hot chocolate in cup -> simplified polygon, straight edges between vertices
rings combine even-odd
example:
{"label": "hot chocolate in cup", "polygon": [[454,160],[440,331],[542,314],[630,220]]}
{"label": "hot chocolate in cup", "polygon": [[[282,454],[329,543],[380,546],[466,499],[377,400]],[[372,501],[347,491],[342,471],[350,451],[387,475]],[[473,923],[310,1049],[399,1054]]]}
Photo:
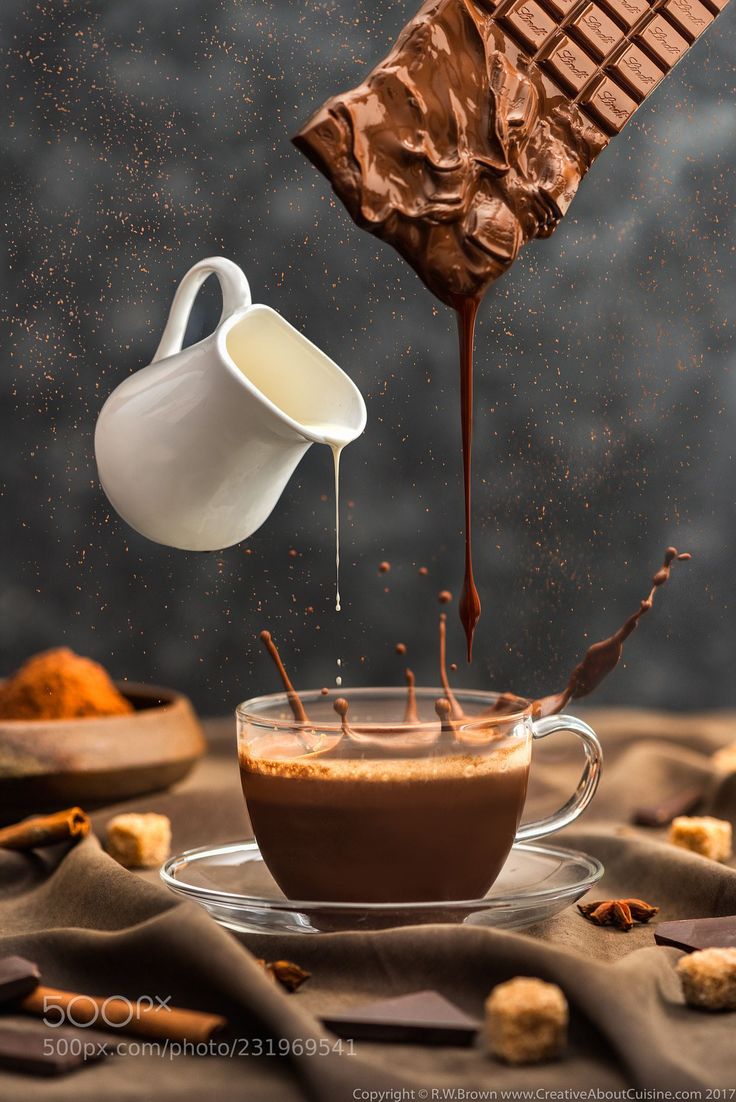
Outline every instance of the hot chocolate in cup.
{"label": "hot chocolate in cup", "polygon": [[[254,834],[267,867],[282,891],[292,900],[365,903],[468,900],[482,898],[493,885],[515,841],[538,839],[572,822],[590,802],[598,783],[602,752],[594,732],[578,718],[562,715],[534,720],[532,702],[506,693],[459,691],[448,697],[443,689],[412,688],[408,701],[406,691],[395,687],[299,693],[304,719],[296,719],[287,693],[255,698],[237,707],[239,765],[244,795]],[[547,818],[521,826],[534,741],[558,731],[571,731],[581,738],[586,760],[578,788],[563,807]]]}

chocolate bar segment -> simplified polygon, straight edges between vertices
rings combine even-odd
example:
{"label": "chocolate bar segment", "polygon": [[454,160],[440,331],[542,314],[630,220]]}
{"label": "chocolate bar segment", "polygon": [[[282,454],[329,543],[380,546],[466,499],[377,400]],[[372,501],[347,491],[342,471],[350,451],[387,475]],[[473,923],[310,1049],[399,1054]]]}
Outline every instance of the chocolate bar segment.
{"label": "chocolate bar segment", "polygon": [[597,72],[597,63],[575,41],[565,35],[541,63],[548,70],[576,96]]}
{"label": "chocolate bar segment", "polygon": [[610,66],[610,70],[615,79],[624,84],[635,97],[642,100],[654,89],[665,74],[639,47],[633,44],[629,44]]}
{"label": "chocolate bar segment", "polygon": [[651,10],[647,0],[601,0],[601,4],[629,31],[645,15]]}
{"label": "chocolate bar segment", "polygon": [[583,97],[583,105],[594,113],[611,133],[618,133],[623,127],[639,105],[618,85],[610,77],[605,77]]}
{"label": "chocolate bar segment", "polygon": [[570,24],[570,28],[588,49],[600,60],[610,55],[613,50],[624,40],[624,33],[612,19],[599,7],[595,4],[589,4],[583,10]]}
{"label": "chocolate bar segment", "polygon": [[669,69],[681,58],[688,48],[688,43],[660,14],[656,14],[637,32],[637,38],[653,56],[655,60]]}
{"label": "chocolate bar segment", "polygon": [[559,23],[578,5],[579,0],[541,0],[543,5]]}
{"label": "chocolate bar segment", "polygon": [[501,22],[521,43],[535,54],[556,30],[556,25],[552,18],[545,12],[535,0],[517,0],[517,2],[501,16]]}
{"label": "chocolate bar segment", "polygon": [[714,16],[697,0],[666,0],[661,9],[684,36],[692,42],[702,33],[713,20]]}

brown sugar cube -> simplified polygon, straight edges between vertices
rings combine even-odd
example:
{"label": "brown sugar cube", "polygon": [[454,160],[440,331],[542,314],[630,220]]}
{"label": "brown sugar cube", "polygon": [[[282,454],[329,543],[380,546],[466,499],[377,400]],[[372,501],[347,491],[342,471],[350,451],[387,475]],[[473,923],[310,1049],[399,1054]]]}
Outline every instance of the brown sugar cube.
{"label": "brown sugar cube", "polygon": [[568,1020],[568,1005],[562,990],[555,985],[533,977],[517,977],[495,987],[486,1001],[485,1032],[488,1048],[493,1055],[504,1062],[517,1065],[537,1063],[559,1057],[566,1043]]}
{"label": "brown sugar cube", "polygon": [[159,866],[169,856],[171,839],[171,825],[168,816],[153,813],[124,813],[114,817],[107,823],[107,852],[126,868],[150,868]]}
{"label": "brown sugar cube", "polygon": [[720,773],[727,774],[736,773],[736,742],[720,749],[713,754],[711,761],[714,768]]}
{"label": "brown sugar cube", "polygon": [[669,833],[669,841],[675,845],[687,849],[716,861],[727,861],[732,855],[732,828],[730,822],[708,816],[700,817],[678,816],[671,823]]}
{"label": "brown sugar cube", "polygon": [[736,948],[709,948],[694,952],[679,961],[676,968],[681,980],[685,999],[689,1006],[711,1010],[736,1010]]}

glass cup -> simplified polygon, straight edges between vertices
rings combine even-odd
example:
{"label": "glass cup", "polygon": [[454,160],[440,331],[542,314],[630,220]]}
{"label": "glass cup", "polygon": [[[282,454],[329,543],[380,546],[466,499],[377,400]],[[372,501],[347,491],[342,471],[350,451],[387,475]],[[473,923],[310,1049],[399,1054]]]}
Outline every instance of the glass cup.
{"label": "glass cup", "polygon": [[[368,688],[299,694],[307,720],[296,720],[286,693],[263,696],[245,702],[236,708],[239,762],[243,790],[255,837],[270,873],[289,899],[341,902],[404,902],[476,899],[486,895],[499,873],[514,843],[541,838],[573,822],[588,805],[598,785],[603,754],[596,735],[587,724],[568,714],[533,720],[531,701],[507,694],[457,690],[449,700],[443,690],[417,687],[412,706],[402,688]],[[571,731],[581,739],[586,761],[576,790],[556,813],[520,827],[527,789],[533,742],[558,731]],[[342,720],[333,707],[339,697],[348,703],[347,716]]]}

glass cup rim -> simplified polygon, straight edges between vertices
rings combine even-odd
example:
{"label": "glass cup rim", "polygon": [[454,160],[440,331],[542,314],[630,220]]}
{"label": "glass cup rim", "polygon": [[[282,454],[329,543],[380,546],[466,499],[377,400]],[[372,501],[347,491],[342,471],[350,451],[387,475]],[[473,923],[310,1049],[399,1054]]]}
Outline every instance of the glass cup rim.
{"label": "glass cup rim", "polygon": [[[239,722],[274,731],[291,731],[308,730],[315,726],[314,722],[297,720],[293,715],[283,718],[276,716],[268,717],[253,710],[260,706],[279,707],[289,707],[289,694],[284,691],[278,693],[258,695],[235,706],[235,716]],[[519,704],[518,709],[493,716],[471,715],[467,717],[467,727],[517,722],[532,718],[533,701],[513,693],[505,694],[497,691],[452,689],[453,696],[462,703],[476,703],[487,706],[506,694]],[[405,701],[407,696],[407,686],[363,687],[342,686],[334,689],[334,699],[344,695],[347,699],[356,698],[387,697]],[[416,700],[434,700],[447,696],[443,687],[415,686]],[[407,722],[401,719],[391,722],[397,729],[416,731],[436,726],[437,718],[430,720]],[[298,692],[299,699],[306,705],[327,700],[320,688]],[[335,720],[319,721],[318,725],[321,730],[338,733],[343,729],[339,717],[335,716]],[[359,721],[360,730],[369,731],[373,728],[385,727],[385,723],[370,723]]]}

